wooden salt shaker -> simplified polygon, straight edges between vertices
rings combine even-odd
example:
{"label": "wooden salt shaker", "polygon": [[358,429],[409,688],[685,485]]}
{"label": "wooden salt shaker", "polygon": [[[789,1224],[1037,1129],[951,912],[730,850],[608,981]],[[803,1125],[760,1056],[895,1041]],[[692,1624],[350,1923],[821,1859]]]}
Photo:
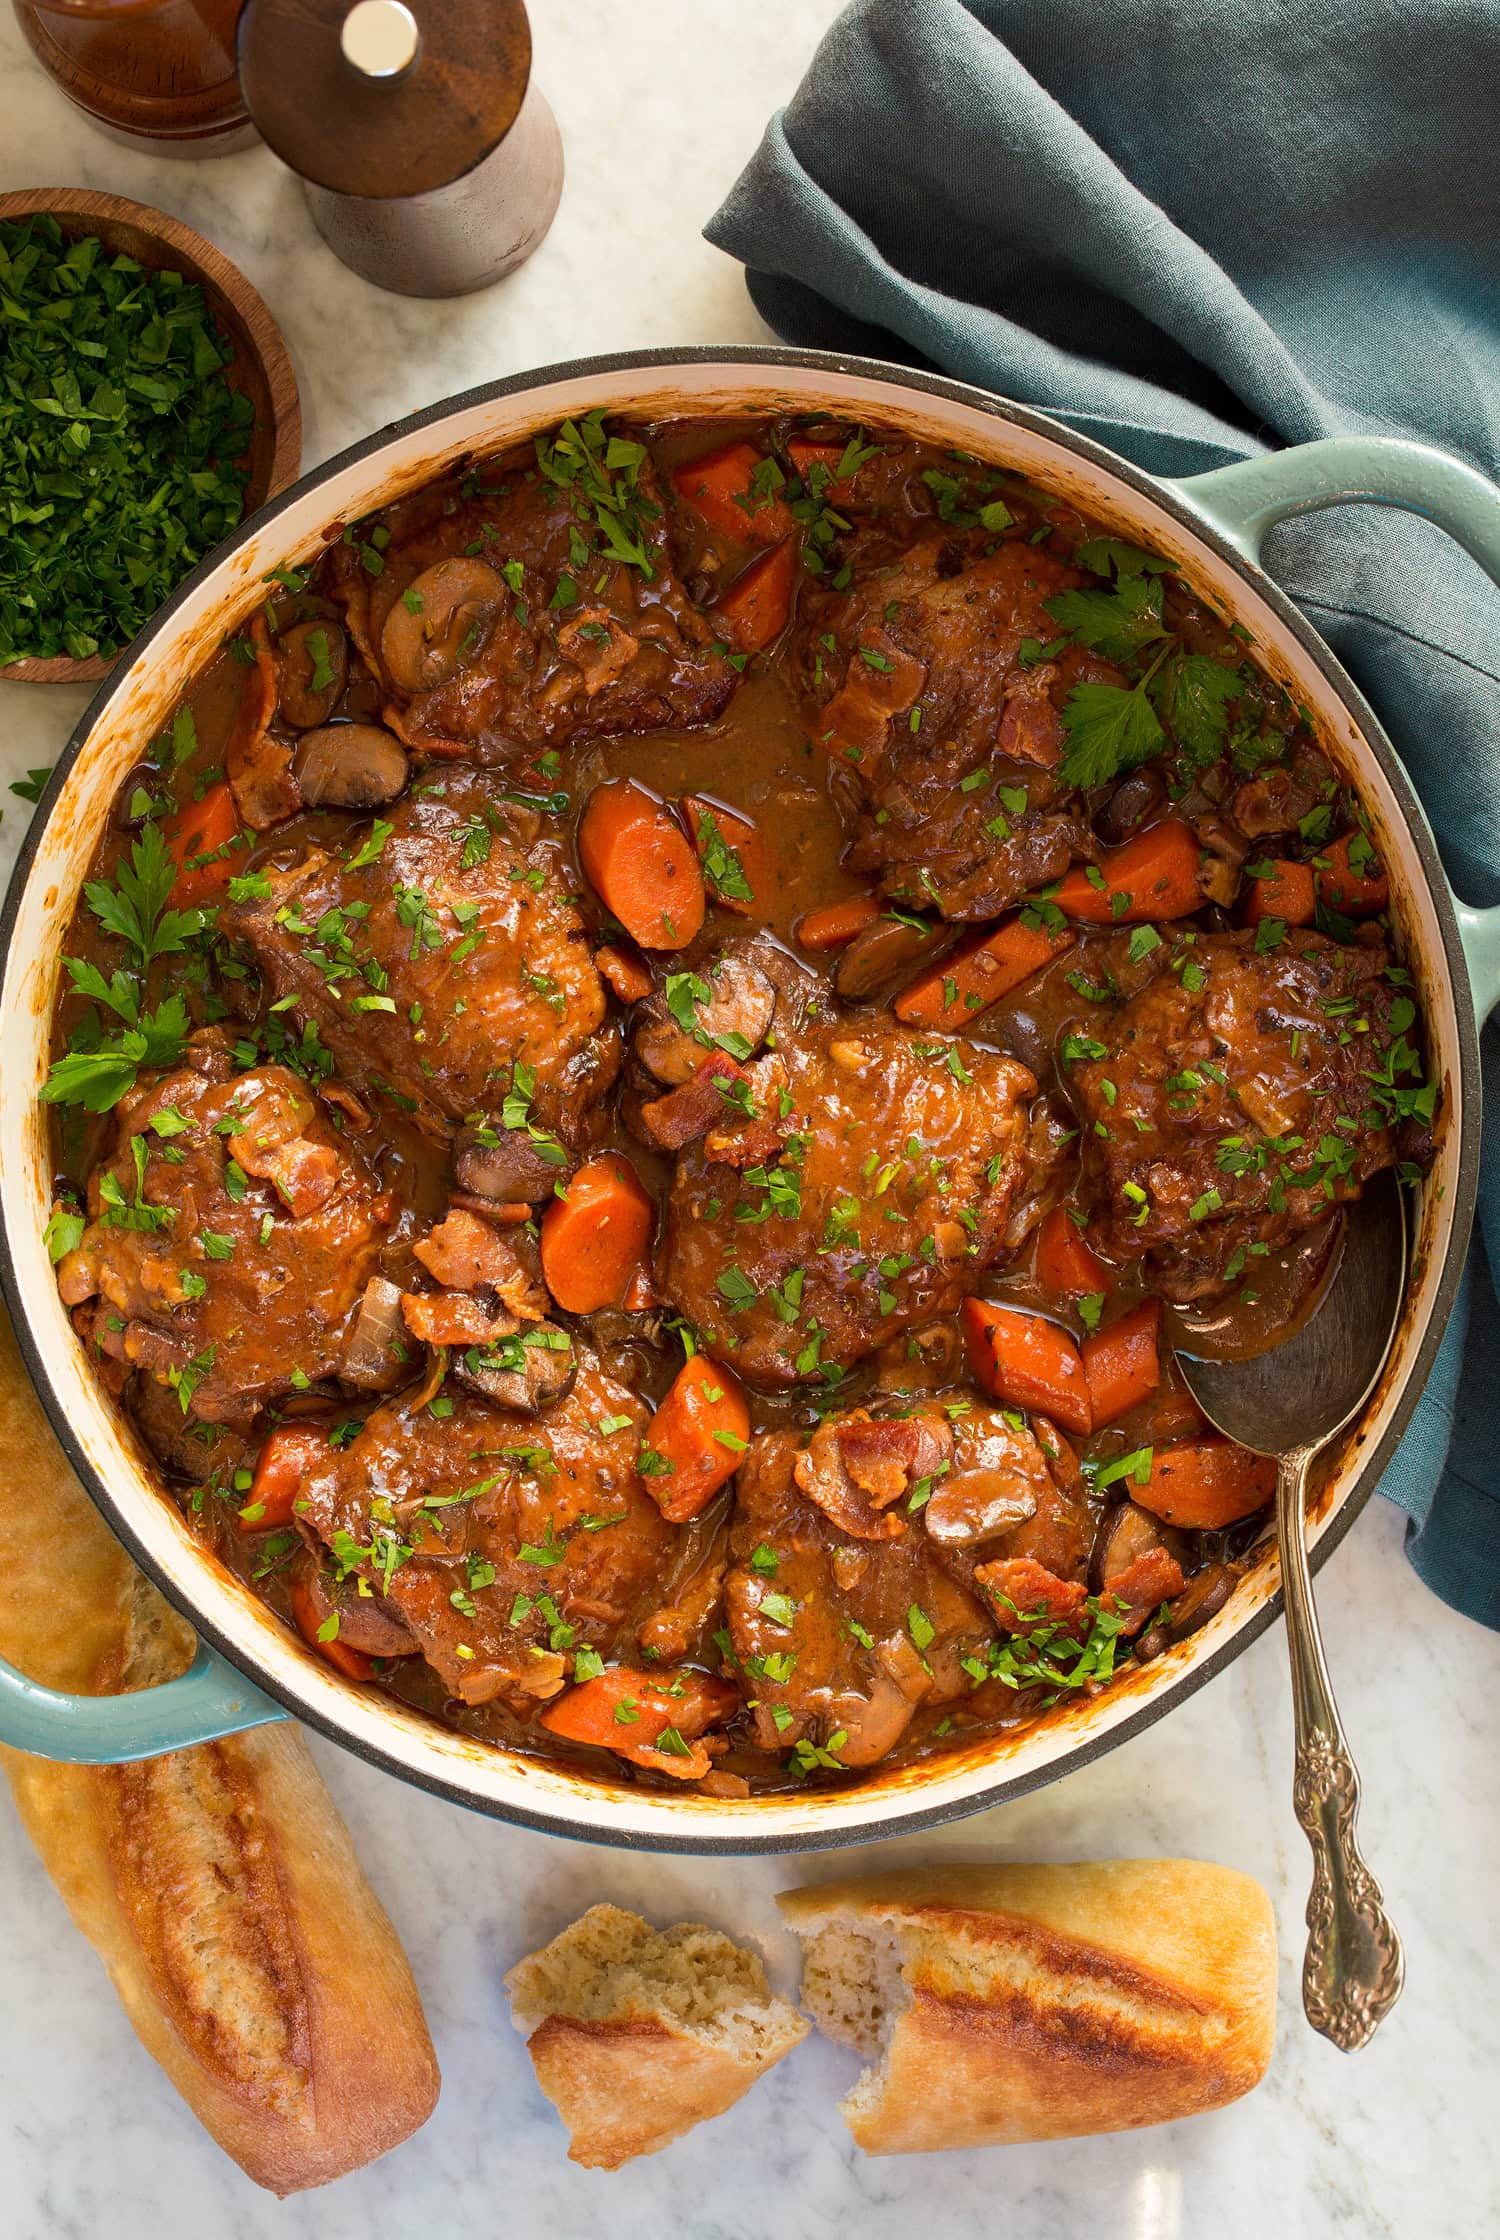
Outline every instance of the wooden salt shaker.
{"label": "wooden salt shaker", "polygon": [[247,0],[239,28],[239,77],[247,109],[269,147],[302,178],[314,222],[340,260],[376,286],[416,297],[453,296],[487,286],[521,264],[546,236],[560,196],[563,173],[562,144],[551,110],[531,78],[531,34],[523,0]]}
{"label": "wooden salt shaker", "polygon": [[35,55],[64,94],[111,138],[150,153],[190,157],[226,154],[256,142],[236,82],[234,52],[240,0],[13,0],[20,27]]}

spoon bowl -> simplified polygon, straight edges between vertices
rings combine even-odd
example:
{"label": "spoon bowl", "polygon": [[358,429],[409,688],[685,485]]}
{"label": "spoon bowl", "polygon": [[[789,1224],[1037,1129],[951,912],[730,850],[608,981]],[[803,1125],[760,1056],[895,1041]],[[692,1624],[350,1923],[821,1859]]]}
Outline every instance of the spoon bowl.
{"label": "spoon bowl", "polygon": [[1199,1406],[1218,1430],[1257,1453],[1279,1456],[1301,1447],[1319,1448],[1348,1424],[1363,1407],[1379,1377],[1395,1335],[1405,1286],[1407,1251],[1403,1194],[1392,1170],[1373,1176],[1361,1196],[1346,1209],[1334,1267],[1317,1310],[1282,1343],[1248,1360],[1202,1359],[1179,1347],[1178,1362]]}

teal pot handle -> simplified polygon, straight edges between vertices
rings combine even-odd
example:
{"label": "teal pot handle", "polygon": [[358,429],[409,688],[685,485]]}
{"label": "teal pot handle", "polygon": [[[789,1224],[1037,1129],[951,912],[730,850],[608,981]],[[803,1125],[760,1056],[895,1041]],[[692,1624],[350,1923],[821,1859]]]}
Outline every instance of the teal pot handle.
{"label": "teal pot handle", "polygon": [[[1465,548],[1491,579],[1500,586],[1500,489],[1465,463],[1428,445],[1393,437],[1349,436],[1318,440],[1167,484],[1244,558],[1258,563],[1263,536],[1277,522],[1339,504],[1361,502],[1393,505],[1434,521]],[[1453,898],[1479,1025],[1500,1002],[1500,908],[1474,908]]]}
{"label": "teal pot handle", "polygon": [[152,1688],[107,1697],[63,1694],[33,1682],[0,1660],[0,1741],[39,1757],[73,1763],[100,1765],[147,1759],[285,1718],[289,1715],[207,1646],[200,1644],[191,1667],[177,1678]]}

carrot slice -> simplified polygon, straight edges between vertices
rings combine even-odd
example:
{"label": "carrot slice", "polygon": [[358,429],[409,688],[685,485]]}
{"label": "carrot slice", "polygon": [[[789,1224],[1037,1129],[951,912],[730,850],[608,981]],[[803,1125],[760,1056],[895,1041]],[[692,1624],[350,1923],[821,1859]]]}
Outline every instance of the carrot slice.
{"label": "carrot slice", "polygon": [[286,1423],[273,1430],[260,1449],[249,1494],[237,1517],[240,1531],[249,1533],[288,1527],[294,1522],[294,1505],[308,1472],[329,1457],[327,1425],[307,1423]]}
{"label": "carrot slice", "polygon": [[622,1003],[630,1004],[643,1000],[651,994],[654,983],[650,971],[643,963],[615,945],[604,945],[595,953],[594,962],[597,970]]}
{"label": "carrot slice", "polygon": [[769,851],[762,833],[753,820],[705,797],[685,796],[682,804],[713,902],[740,915],[751,915],[766,905],[773,883]]}
{"label": "carrot slice", "polygon": [[699,1354],[685,1363],[656,1411],[637,1471],[667,1521],[680,1524],[698,1515],[736,1470],[749,1442],[750,1416],[743,1389],[732,1372]]}
{"label": "carrot slice", "polygon": [[1258,1455],[1224,1438],[1207,1438],[1155,1450],[1145,1484],[1131,1480],[1131,1498],[1170,1525],[1186,1529],[1221,1529],[1254,1513],[1274,1499],[1278,1469],[1274,1458]]}
{"label": "carrot slice", "polygon": [[789,621],[798,563],[798,542],[789,536],[751,561],[709,611],[709,619],[717,625],[723,638],[737,651],[749,654],[762,651],[778,638]]}
{"label": "carrot slice", "polygon": [[1105,855],[1097,867],[1073,866],[1049,897],[1066,915],[1091,923],[1114,924],[1171,919],[1197,911],[1203,899],[1198,880],[1201,846],[1192,828],[1180,819],[1165,819]]}
{"label": "carrot slice", "polygon": [[648,1269],[641,1265],[632,1275],[627,1286],[622,1303],[623,1310],[630,1313],[647,1312],[661,1304],[660,1297]]}
{"label": "carrot slice", "polygon": [[[540,1713],[540,1723],[551,1732],[572,1741],[608,1749],[634,1763],[687,1780],[698,1779],[709,1770],[710,1759],[697,1740],[707,1727],[727,1719],[740,1706],[740,1691],[731,1684],[689,1667],[676,1667],[653,1676],[626,1666],[616,1666],[571,1687]],[[670,1738],[667,1750],[660,1747],[663,1736]]]}
{"label": "carrot slice", "polygon": [[826,471],[827,482],[820,476],[816,478],[816,490],[835,505],[849,501],[858,478],[859,466],[849,475],[840,478],[836,471],[849,446],[840,442],[817,442],[802,438],[792,438],[787,445],[787,453],[808,491],[814,490],[814,469],[820,466]]}
{"label": "carrot slice", "polygon": [[678,821],[659,800],[631,781],[617,781],[597,787],[590,797],[579,828],[577,845],[582,870],[607,907],[642,948],[671,950],[687,946],[701,929],[705,911],[704,884],[696,853]]}
{"label": "carrot slice", "polygon": [[1254,925],[1268,919],[1277,919],[1290,926],[1304,926],[1313,922],[1316,904],[1316,890],[1314,874],[1310,866],[1285,859],[1275,859],[1269,872],[1249,880],[1243,907],[1244,923]]}
{"label": "carrot slice", "polygon": [[1082,1358],[1070,1333],[1044,1317],[971,1298],[964,1303],[961,1320],[970,1369],[978,1385],[1008,1406],[1045,1413],[1069,1430],[1086,1435],[1092,1430],[1092,1408]]}
{"label": "carrot slice", "polygon": [[649,1242],[653,1220],[653,1205],[628,1159],[618,1153],[606,1153],[584,1163],[566,1183],[566,1198],[553,1198],[541,1221],[540,1247],[543,1276],[555,1302],[567,1312],[583,1314],[619,1306]]}
{"label": "carrot slice", "polygon": [[344,1644],[336,1638],[319,1639],[319,1628],[323,1621],[309,1586],[304,1580],[292,1577],[288,1589],[289,1604],[293,1618],[301,1635],[330,1665],[350,1679],[365,1681],[374,1677],[375,1663],[371,1657]]}
{"label": "carrot slice", "polygon": [[[234,840],[239,830],[239,817],[229,785],[221,781],[207,788],[201,801],[185,803],[163,827],[163,837],[177,867],[172,899],[177,908],[191,907],[214,899],[227,884],[232,872],[232,858],[213,854]],[[189,867],[190,859],[210,855],[214,860]]]}
{"label": "carrot slice", "polygon": [[795,525],[787,506],[775,494],[764,494],[754,477],[772,463],[748,441],[739,441],[678,467],[670,478],[679,496],[696,509],[712,528],[739,542],[771,543],[790,535]]}
{"label": "carrot slice", "polygon": [[1151,1395],[1161,1383],[1158,1341],[1162,1305],[1153,1297],[1141,1302],[1107,1327],[1086,1337],[1081,1350],[1087,1380],[1095,1429],[1099,1429]]}
{"label": "carrot slice", "polygon": [[1206,1420],[1185,1384],[1164,1378],[1141,1420],[1139,1434],[1142,1442],[1159,1448],[1205,1435],[1208,1429]]}
{"label": "carrot slice", "polygon": [[1053,1300],[1069,1300],[1113,1292],[1114,1274],[1091,1249],[1065,1205],[1053,1206],[1039,1226],[1034,1269],[1040,1287]]}
{"label": "carrot slice", "polygon": [[816,953],[846,945],[881,915],[884,905],[875,895],[860,895],[813,909],[799,919],[794,930],[797,943],[806,950]]}
{"label": "carrot slice", "polygon": [[1018,987],[1076,940],[1071,932],[1052,933],[1029,924],[1017,914],[980,941],[943,959],[942,963],[917,978],[896,997],[893,1007],[897,1017],[909,1024],[952,1029],[962,1027],[978,1013]]}
{"label": "carrot slice", "polygon": [[1390,884],[1367,836],[1360,830],[1342,836],[1320,853],[1317,886],[1318,898],[1345,915],[1358,918],[1376,915],[1388,905]]}

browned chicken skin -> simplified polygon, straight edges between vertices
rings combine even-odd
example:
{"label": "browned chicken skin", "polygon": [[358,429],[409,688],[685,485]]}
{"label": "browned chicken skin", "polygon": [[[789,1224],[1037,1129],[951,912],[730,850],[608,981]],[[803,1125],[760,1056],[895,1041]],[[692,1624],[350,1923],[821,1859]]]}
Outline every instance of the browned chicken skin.
{"label": "browned chicken skin", "polygon": [[[438,485],[392,507],[380,523],[364,523],[334,555],[334,585],[357,645],[389,694],[386,717],[418,752],[508,758],[519,748],[712,720],[723,710],[737,679],[709,626],[684,592],[670,553],[661,496],[649,454],[624,468],[584,468],[573,482],[548,479],[530,447],[493,461],[468,479]],[[466,564],[452,651],[469,642],[462,665],[420,654],[454,609],[454,592],[434,571]],[[590,495],[603,492],[621,528],[614,548],[632,547],[635,560],[614,558]],[[581,438],[566,453],[548,446],[553,468],[565,470],[587,449]],[[386,532],[374,576],[365,557],[376,527]],[[615,446],[635,444],[628,431],[615,430]]]}
{"label": "browned chicken skin", "polygon": [[94,1343],[178,1392],[183,1416],[245,1426],[270,1399],[336,1372],[346,1326],[396,1211],[356,1148],[339,1137],[324,1107],[292,1073],[266,1066],[225,1081],[189,1071],[167,1077],[122,1110],[119,1145],[90,1179],[90,1225],[59,1271],[62,1296],[70,1306],[95,1300]]}
{"label": "browned chicken skin", "polygon": [[[723,1125],[681,1153],[670,1197],[659,1270],[662,1293],[744,1377],[770,1385],[818,1381],[827,1369],[847,1369],[901,1329],[954,1309],[1003,1248],[1012,1204],[1025,1185],[1031,1075],[1014,1061],[970,1042],[915,1034],[886,1018],[855,1022],[811,1022],[750,1071],[743,1104],[724,1101]],[[740,1136],[749,1136],[754,1155],[741,1165]]]}
{"label": "browned chicken skin", "polygon": [[1306,931],[1263,953],[1248,932],[1162,944],[1155,979],[1118,1011],[1090,1017],[1090,1038],[1099,1051],[1073,1063],[1070,1082],[1084,1120],[1085,1189],[1097,1209],[1095,1235],[1111,1258],[1147,1261],[1154,1286],[1172,1300],[1215,1298],[1240,1278],[1247,1262],[1310,1227],[1396,1157],[1394,1137],[1372,1097],[1370,1076],[1392,1050],[1391,1010],[1398,997],[1384,947],[1344,947]]}
{"label": "browned chicken skin", "polygon": [[225,912],[228,929],[250,945],[275,996],[294,995],[347,1075],[362,1085],[386,1084],[411,1101],[420,1124],[440,1135],[472,1114],[497,1116],[518,1075],[532,1080],[534,1103],[516,1129],[525,1138],[534,1127],[586,1140],[590,1112],[607,1090],[618,1067],[618,1038],[606,1022],[606,998],[556,843],[516,837],[503,800],[487,781],[465,775],[442,782],[441,794],[410,792],[390,813],[384,834],[357,827],[343,856],[311,847],[286,869],[267,871],[270,893]]}
{"label": "browned chicken skin", "polygon": [[1078,572],[1030,545],[1007,543],[988,551],[935,529],[904,550],[877,536],[853,543],[851,587],[808,600],[798,649],[816,734],[853,766],[863,811],[848,858],[850,869],[876,874],[888,895],[957,920],[989,917],[1098,851],[1076,797],[1060,789],[1055,773],[1064,746],[1060,710],[1076,684],[1119,680],[1119,673],[1090,654],[1069,648],[1043,664],[1035,654],[1058,634],[1042,602],[1084,580]]}
{"label": "browned chicken skin", "polygon": [[[439,1417],[400,1398],[378,1408],[353,1443],[308,1477],[302,1522],[323,1544],[335,1576],[358,1574],[389,1604],[452,1693],[470,1705],[501,1698],[522,1710],[558,1693],[566,1678],[564,1655],[584,1646],[606,1654],[653,1607],[677,1538],[634,1475],[635,1454],[647,1415],[640,1401],[591,1362],[584,1362],[570,1396],[538,1416],[520,1416],[464,1395]],[[601,1420],[619,1424],[605,1437]]]}

